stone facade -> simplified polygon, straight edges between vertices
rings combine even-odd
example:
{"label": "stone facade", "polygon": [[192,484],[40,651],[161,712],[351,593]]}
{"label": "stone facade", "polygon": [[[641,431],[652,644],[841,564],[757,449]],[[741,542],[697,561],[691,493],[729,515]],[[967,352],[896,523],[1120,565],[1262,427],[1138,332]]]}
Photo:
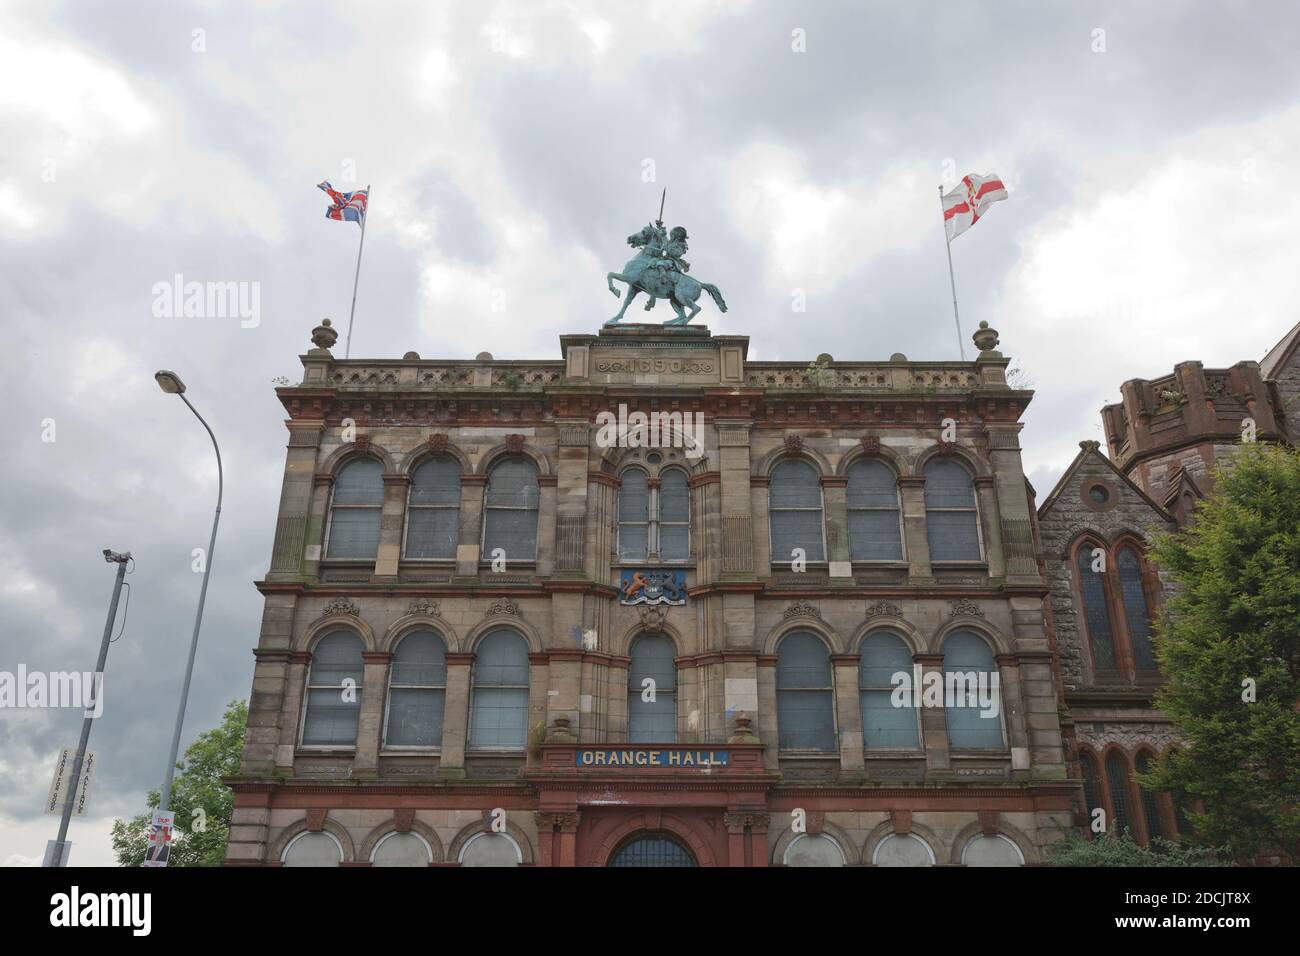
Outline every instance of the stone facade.
{"label": "stone facade", "polygon": [[[678,854],[702,865],[861,864],[902,860],[969,865],[1040,863],[1043,847],[1073,822],[1078,782],[1070,778],[1045,598],[1049,591],[1017,438],[1031,393],[1008,387],[994,331],[981,329],[975,361],[750,362],[746,337],[641,326],[564,336],[555,361],[435,360],[338,360],[330,353],[334,331],[318,327],[300,384],[276,390],[289,416],[285,475],[269,571],[258,586],[266,601],[229,850],[230,865],[415,862],[439,865],[602,865],[638,853]],[[859,666],[863,640],[883,630],[899,636],[918,675],[941,674],[950,636],[977,639],[1000,686],[1000,745],[953,746],[945,707],[920,707],[917,746],[870,746],[860,706]],[[680,469],[689,495],[689,554],[672,562],[656,552],[619,560],[619,487],[630,466],[644,470]],[[390,747],[387,729],[395,648],[415,630],[436,632],[446,651],[440,739],[424,747]],[[527,644],[526,741],[513,748],[474,746],[472,727],[484,639],[504,628]],[[361,644],[354,741],[331,746],[303,744],[318,642],[340,632]],[[783,749],[780,713],[803,699],[780,682],[784,641],[795,633],[814,637],[828,661],[829,684],[815,698],[833,708],[833,745]],[[407,558],[412,474],[432,454],[452,459],[460,473],[454,551],[435,561]],[[633,643],[644,634],[671,641],[676,734],[647,748],[629,743]],[[771,486],[779,464],[795,460],[816,472],[824,552],[800,561],[772,550]],[[885,464],[896,491],[901,552],[896,560],[855,560],[849,472],[862,459]],[[535,473],[536,554],[495,556],[483,550],[493,471],[512,460]],[[364,458],[382,471],[373,555],[359,560],[331,556],[331,528],[347,501],[336,490],[342,468]],[[967,561],[934,560],[930,543],[944,514],[927,506],[927,478],[940,458],[968,476],[979,551]],[[665,439],[658,447],[622,447],[602,441],[601,414],[627,412],[701,417],[700,445]],[[684,573],[685,603],[629,605],[622,585],[628,574]]]}

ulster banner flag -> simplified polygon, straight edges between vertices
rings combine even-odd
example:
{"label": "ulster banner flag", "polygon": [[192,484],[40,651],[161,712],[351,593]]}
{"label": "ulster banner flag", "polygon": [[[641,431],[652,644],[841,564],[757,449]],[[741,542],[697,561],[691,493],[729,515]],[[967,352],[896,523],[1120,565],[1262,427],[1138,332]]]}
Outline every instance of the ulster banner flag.
{"label": "ulster banner flag", "polygon": [[972,174],[964,177],[953,191],[942,195],[946,235],[949,242],[967,230],[981,218],[992,203],[1007,198],[1008,194],[999,176],[992,174],[981,176]]}

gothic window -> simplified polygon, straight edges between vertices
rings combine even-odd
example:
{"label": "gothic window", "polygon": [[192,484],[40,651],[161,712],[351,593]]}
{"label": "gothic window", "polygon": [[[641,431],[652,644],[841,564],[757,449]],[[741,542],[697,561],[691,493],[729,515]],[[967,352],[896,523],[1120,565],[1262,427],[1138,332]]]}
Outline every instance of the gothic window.
{"label": "gothic window", "polygon": [[1093,554],[1095,544],[1091,541],[1084,541],[1076,549],[1076,565],[1079,590],[1083,606],[1083,616],[1095,671],[1112,671],[1116,669],[1115,653],[1108,594],[1104,572],[1093,570],[1095,560]]}
{"label": "gothic window", "polygon": [[1130,826],[1129,806],[1130,778],[1127,763],[1122,755],[1117,751],[1111,751],[1105,761],[1108,789],[1111,801],[1111,818],[1107,829],[1118,836],[1129,830]]}
{"label": "gothic window", "polygon": [[775,564],[789,563],[795,560],[795,549],[802,549],[806,561],[820,562],[826,560],[823,529],[822,492],[819,473],[812,465],[802,459],[786,459],[777,464],[771,473],[769,487],[769,513],[772,559]]}
{"label": "gothic window", "polygon": [[496,550],[503,550],[507,561],[535,561],[536,553],[539,499],[538,470],[532,461],[522,456],[502,458],[491,468],[486,489],[482,560],[491,561]]}
{"label": "gothic window", "polygon": [[848,471],[847,496],[848,530],[852,561],[899,561],[903,559],[897,477],[890,467],[876,459],[865,458],[855,461]]}
{"label": "gothic window", "polygon": [[302,745],[311,746],[352,748],[356,742],[363,676],[362,640],[351,631],[337,630],[324,635],[316,644],[312,652],[307,685],[306,711],[303,724]]}
{"label": "gothic window", "polygon": [[785,636],[778,645],[776,674],[779,745],[781,750],[833,751],[837,748],[834,714],[833,674],[828,650],[824,642],[812,632],[796,631]]}
{"label": "gothic window", "polygon": [[526,741],[529,694],[529,665],[528,646],[522,636],[510,629],[502,628],[489,633],[478,644],[473,665],[469,745],[471,749],[523,751]]}
{"label": "gothic window", "polygon": [[461,488],[459,462],[448,456],[435,456],[425,460],[412,473],[408,499],[407,524],[404,557],[416,559],[455,559],[458,540]]}
{"label": "gothic window", "polygon": [[913,681],[912,652],[900,636],[888,631],[878,631],[868,635],[863,641],[860,649],[859,684],[861,714],[865,748],[919,748],[918,711],[911,707],[897,707],[893,705],[894,675],[901,673],[907,675],[909,688]]}
{"label": "gothic window", "polygon": [[628,703],[629,743],[668,743],[677,740],[676,674],[675,647],[671,639],[662,635],[641,635],[633,641],[630,653]]}
{"label": "gothic window", "polygon": [[1002,733],[1000,685],[993,651],[983,638],[973,631],[957,630],[948,635],[943,642],[944,701],[950,747],[956,748],[1000,748],[1004,746]]}
{"label": "gothic window", "polygon": [[1116,561],[1127,629],[1137,670],[1142,671],[1156,671],[1156,661],[1151,637],[1150,614],[1146,598],[1139,559],[1131,545],[1120,548]]}
{"label": "gothic window", "polygon": [[326,557],[341,559],[373,559],[377,556],[384,491],[382,463],[375,458],[362,457],[349,460],[336,473],[332,493]]}
{"label": "gothic window", "polygon": [[385,741],[387,746],[433,748],[441,745],[446,685],[446,649],[441,637],[432,630],[418,630],[404,636],[396,647],[390,666]]}
{"label": "gothic window", "polygon": [[924,468],[925,480],[924,496],[930,557],[933,562],[958,561],[979,561],[981,557],[975,489],[970,472],[953,458],[932,458]]}

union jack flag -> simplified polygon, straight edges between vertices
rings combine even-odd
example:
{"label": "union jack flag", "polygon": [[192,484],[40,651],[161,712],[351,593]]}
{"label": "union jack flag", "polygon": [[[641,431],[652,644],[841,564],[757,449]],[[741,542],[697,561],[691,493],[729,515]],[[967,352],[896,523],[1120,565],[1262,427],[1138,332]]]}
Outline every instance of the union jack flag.
{"label": "union jack flag", "polygon": [[364,221],[368,203],[368,190],[364,189],[351,192],[340,192],[334,189],[327,180],[317,185],[320,189],[327,193],[333,203],[326,211],[326,218],[337,221],[351,221],[360,224]]}

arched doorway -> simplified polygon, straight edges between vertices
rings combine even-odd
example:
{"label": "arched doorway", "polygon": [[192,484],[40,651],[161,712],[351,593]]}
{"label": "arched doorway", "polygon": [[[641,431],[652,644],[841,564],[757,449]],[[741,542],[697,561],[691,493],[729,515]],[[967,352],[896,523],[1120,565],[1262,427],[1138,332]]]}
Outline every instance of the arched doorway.
{"label": "arched doorway", "polygon": [[694,867],[698,864],[689,849],[674,836],[660,832],[643,832],[631,837],[620,846],[611,857],[608,866],[613,867]]}

